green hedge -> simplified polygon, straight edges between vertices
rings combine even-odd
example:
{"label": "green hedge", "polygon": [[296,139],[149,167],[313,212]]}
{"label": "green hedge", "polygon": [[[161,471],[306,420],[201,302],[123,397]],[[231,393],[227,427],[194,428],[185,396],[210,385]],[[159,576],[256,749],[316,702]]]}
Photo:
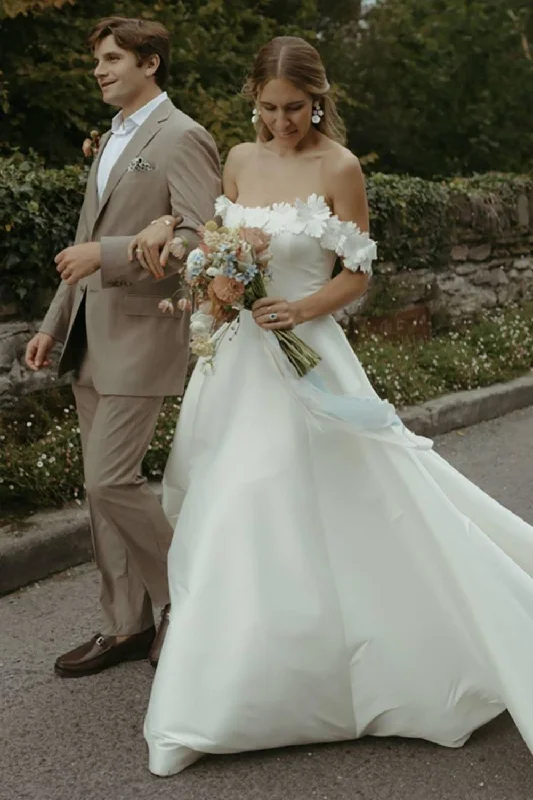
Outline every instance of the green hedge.
{"label": "green hedge", "polygon": [[392,261],[400,267],[412,269],[444,266],[449,262],[450,252],[458,228],[468,228],[472,237],[486,240],[506,232],[511,232],[519,227],[518,202],[520,197],[528,198],[530,219],[529,230],[533,232],[533,176],[496,173],[488,173],[467,178],[452,178],[446,181],[436,182],[413,177],[390,174],[373,174],[367,180],[372,233],[379,243],[379,258],[384,261]]}
{"label": "green hedge", "polygon": [[58,277],[53,261],[55,255],[73,241],[86,182],[87,172],[86,168],[72,166],[59,170],[43,169],[39,161],[35,159],[0,159],[0,303],[5,304],[15,303],[22,313],[28,316],[38,316],[48,304],[51,295],[58,283]]}
{"label": "green hedge", "polygon": [[[493,173],[466,179],[454,179],[444,182],[433,182],[417,178],[383,174],[373,174],[367,180],[373,237],[378,240],[380,260],[393,262],[401,268],[441,267],[448,263],[452,244],[457,227],[469,227],[473,235],[481,239],[515,229],[519,224],[517,208],[519,196],[528,196],[530,211],[533,218],[533,177]],[[52,257],[73,239],[87,174],[86,168],[71,166],[61,170],[43,169],[36,159],[0,160],[0,303],[16,302],[23,314],[38,315],[46,307],[50,291],[58,284]]]}

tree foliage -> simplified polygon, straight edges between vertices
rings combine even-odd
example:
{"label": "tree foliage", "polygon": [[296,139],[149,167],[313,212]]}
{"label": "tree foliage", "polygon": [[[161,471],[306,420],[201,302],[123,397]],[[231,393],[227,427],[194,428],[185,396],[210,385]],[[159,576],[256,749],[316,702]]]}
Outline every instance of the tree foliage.
{"label": "tree foliage", "polygon": [[529,45],[533,32],[533,10],[530,0],[382,0],[368,11],[359,30],[353,60],[347,60],[343,78],[349,85],[352,105],[348,116],[353,148],[363,153],[376,152],[376,168],[387,171],[404,171],[424,176],[473,173],[490,170],[521,171],[533,165],[533,129],[530,110],[533,91],[533,63]]}
{"label": "tree foliage", "polygon": [[[230,146],[253,135],[249,107],[239,92],[256,51],[272,36],[287,33],[303,35],[319,47],[348,128],[350,145],[368,169],[430,177],[497,170],[518,172],[530,170],[533,163],[533,129],[530,112],[533,89],[533,7],[530,0],[381,0],[370,4],[361,0],[164,0],[148,4],[139,0],[4,0],[4,16],[0,25],[0,49],[3,54],[0,77],[0,104],[5,114],[0,120],[0,151],[36,149],[53,166],[80,159],[80,143],[90,128],[107,128],[111,110],[102,103],[92,75],[92,55],[86,47],[86,35],[98,18],[111,14],[159,19],[172,32],[173,54],[170,94],[175,103],[210,129],[224,155]],[[12,18],[4,17],[7,6]]]}
{"label": "tree foliage", "polygon": [[0,44],[6,55],[2,65],[6,83],[3,103],[6,114],[0,122],[0,148],[18,146],[24,151],[33,148],[44,155],[51,164],[59,164],[79,158],[79,146],[89,128],[107,128],[111,110],[102,103],[92,73],[93,58],[86,45],[87,34],[97,20],[110,14],[156,19],[164,23],[172,33],[173,57],[169,94],[177,105],[209,128],[224,152],[233,144],[252,134],[249,107],[239,93],[255,52],[270,38],[281,33],[297,33],[312,39],[316,16],[315,0],[287,0],[283,3],[264,0],[234,0],[230,3],[219,0],[159,0],[151,5],[138,0],[91,0],[91,4],[79,3],[7,20],[1,25]]}
{"label": "tree foliage", "polygon": [[73,2],[73,0],[0,0],[0,19],[7,17],[15,17],[20,14],[27,14],[28,12],[50,8],[59,8],[68,2]]}

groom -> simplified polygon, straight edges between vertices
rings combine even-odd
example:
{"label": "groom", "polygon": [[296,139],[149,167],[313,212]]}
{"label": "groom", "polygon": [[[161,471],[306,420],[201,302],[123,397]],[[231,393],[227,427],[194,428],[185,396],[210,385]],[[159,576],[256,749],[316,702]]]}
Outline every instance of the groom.
{"label": "groom", "polygon": [[[84,458],[85,479],[96,563],[101,574],[101,602],[107,630],[57,659],[54,670],[65,678],[96,673],[121,662],[148,657],[155,667],[168,621],[169,598],[166,564],[172,531],[159,502],[140,473],[142,460],[151,440],[164,396],[182,394],[188,355],[188,314],[177,309],[170,318],[157,308],[160,300],[172,294],[179,285],[177,260],[171,258],[160,280],[147,268],[151,262],[150,248],[136,252],[136,261],[130,262],[127,249],[135,234],[156,218],[169,214],[178,219],[178,231],[194,246],[198,226],[213,215],[214,198],[220,194],[220,172],[217,148],[207,131],[173,105],[164,90],[169,68],[169,34],[162,25],[150,21],[114,17],[99,22],[89,40],[95,59],[95,74],[105,102],[120,109],[109,132],[104,135],[90,173],[74,245],[57,254],[56,262],[62,281],[38,333],[27,345],[26,362],[34,371],[49,365],[49,352],[56,341],[64,343],[58,374],[74,369],[73,389],[78,411]],[[153,606],[164,607],[158,633],[154,627]]]}

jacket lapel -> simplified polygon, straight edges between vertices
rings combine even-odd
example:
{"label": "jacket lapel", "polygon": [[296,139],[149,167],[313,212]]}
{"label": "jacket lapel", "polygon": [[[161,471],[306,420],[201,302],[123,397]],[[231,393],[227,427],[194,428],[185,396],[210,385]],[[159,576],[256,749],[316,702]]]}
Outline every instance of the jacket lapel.
{"label": "jacket lapel", "polygon": [[173,105],[170,100],[165,100],[157,107],[143,124],[139,128],[121,154],[111,171],[92,226],[93,232],[114,190],[125,173],[131,160],[139,155],[146,146],[157,134],[173,109]]}
{"label": "jacket lapel", "polygon": [[98,153],[92,164],[87,183],[86,204],[86,211],[89,231],[92,231],[98,212],[98,207],[99,203],[98,198],[97,182],[98,170],[103,151],[111,135],[111,131],[107,131],[101,138]]}

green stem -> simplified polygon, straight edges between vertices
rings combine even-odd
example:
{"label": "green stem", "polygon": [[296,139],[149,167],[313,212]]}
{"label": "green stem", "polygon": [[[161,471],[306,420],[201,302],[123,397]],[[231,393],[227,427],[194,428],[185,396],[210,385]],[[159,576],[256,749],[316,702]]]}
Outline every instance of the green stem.
{"label": "green stem", "polygon": [[[313,368],[317,366],[320,361],[320,356],[291,330],[274,330],[273,332],[277,338],[282,350],[300,377],[302,377]],[[250,311],[256,300],[267,296],[264,279],[262,273],[257,273],[246,289],[244,301],[244,307]]]}

